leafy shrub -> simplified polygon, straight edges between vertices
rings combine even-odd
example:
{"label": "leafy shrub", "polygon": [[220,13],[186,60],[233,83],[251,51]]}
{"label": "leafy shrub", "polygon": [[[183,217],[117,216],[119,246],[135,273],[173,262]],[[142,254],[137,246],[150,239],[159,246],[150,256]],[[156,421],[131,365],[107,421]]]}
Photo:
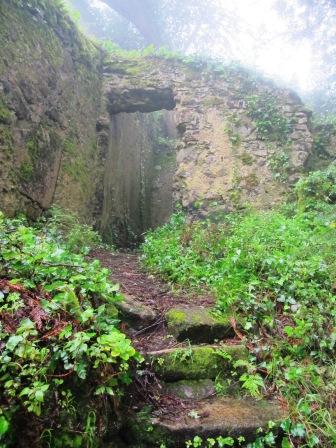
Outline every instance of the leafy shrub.
{"label": "leafy shrub", "polygon": [[275,150],[268,158],[268,163],[267,163],[273,174],[273,177],[283,182],[287,181],[290,170],[290,160],[289,156],[285,151],[281,150]]}
{"label": "leafy shrub", "polygon": [[292,131],[292,125],[289,119],[283,115],[279,107],[276,103],[276,98],[270,94],[266,93],[256,95],[251,95],[247,97],[247,102],[248,116],[254,120],[257,130],[258,137],[263,140],[274,141],[282,143],[287,143],[289,135]]}
{"label": "leafy shrub", "polygon": [[329,203],[336,203],[336,163],[332,163],[326,170],[313,172],[299,180],[296,186],[296,192],[300,204],[312,206],[316,205],[316,201],[323,201]]}
{"label": "leafy shrub", "polygon": [[88,262],[80,255],[71,253],[66,245],[55,239],[54,235],[28,226],[23,219],[9,220],[0,214],[0,404],[0,442],[16,444],[23,432],[28,446],[39,446],[41,437],[47,438],[51,446],[89,446],[102,430],[102,418],[113,414],[106,398],[119,396],[122,391],[122,385],[130,382],[129,368],[131,360],[138,360],[139,356],[123,333],[119,332],[115,302],[121,298],[117,287],[108,281],[108,271],[102,268],[98,261]]}
{"label": "leafy shrub", "polygon": [[[335,357],[336,335],[335,287],[336,269],[336,207],[330,203],[334,186],[330,179],[334,172],[333,166],[325,173],[315,173],[299,182],[297,189],[304,198],[315,198],[315,206],[296,210],[294,206],[266,212],[249,211],[244,214],[228,214],[218,225],[208,221],[189,222],[181,213],[173,216],[171,222],[159,229],[148,233],[143,248],[143,261],[149,269],[177,283],[197,288],[204,286],[211,289],[216,297],[218,312],[235,316],[241,325],[254,359],[253,378],[249,372],[241,380],[249,390],[251,377],[258,393],[262,384],[262,373],[266,392],[269,388],[277,391],[288,404],[295,425],[301,425],[299,432],[289,433],[284,446],[318,446],[333,447],[336,443],[336,429],[333,419],[334,411],[334,398],[336,391],[336,362]],[[316,198],[324,198],[327,202],[317,202]]]}
{"label": "leafy shrub", "polygon": [[[333,246],[335,242],[334,229],[329,220],[325,222],[317,215],[310,214],[291,217],[276,211],[260,213],[256,212],[245,215],[230,215],[218,226],[208,221],[198,222],[188,225],[182,215],[176,215],[168,225],[147,235],[143,251],[146,265],[175,281],[192,286],[203,284],[212,288],[218,296],[218,306],[225,311],[227,307],[241,307],[246,311],[252,310],[256,320],[263,319],[264,313],[269,318],[269,311],[275,311],[278,302],[287,307],[302,304],[307,300],[329,297],[332,286],[331,268],[334,262],[324,259],[329,256],[333,258]],[[266,292],[272,299],[273,306],[264,302]]]}
{"label": "leafy shrub", "polygon": [[57,238],[58,236],[65,242],[68,249],[71,252],[87,254],[89,250],[95,247],[103,245],[101,237],[98,232],[94,231],[91,226],[82,223],[79,217],[73,212],[59,208],[60,207],[53,206],[49,211],[50,215],[47,220],[43,219],[42,224],[43,226],[47,226],[48,231]]}

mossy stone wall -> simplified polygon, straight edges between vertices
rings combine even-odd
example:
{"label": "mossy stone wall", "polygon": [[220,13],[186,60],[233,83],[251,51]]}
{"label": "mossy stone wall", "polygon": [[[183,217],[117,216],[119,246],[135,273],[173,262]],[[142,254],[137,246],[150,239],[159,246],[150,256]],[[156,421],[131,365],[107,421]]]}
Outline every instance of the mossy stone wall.
{"label": "mossy stone wall", "polygon": [[0,152],[1,171],[0,176],[0,208],[12,215],[18,212],[25,212],[32,217],[36,217],[54,202],[75,210],[90,220],[94,209],[96,176],[95,169],[100,163],[96,149],[95,128],[101,102],[101,51],[78,32],[64,11],[51,0],[35,0],[28,2],[17,0],[10,0],[0,3]]}

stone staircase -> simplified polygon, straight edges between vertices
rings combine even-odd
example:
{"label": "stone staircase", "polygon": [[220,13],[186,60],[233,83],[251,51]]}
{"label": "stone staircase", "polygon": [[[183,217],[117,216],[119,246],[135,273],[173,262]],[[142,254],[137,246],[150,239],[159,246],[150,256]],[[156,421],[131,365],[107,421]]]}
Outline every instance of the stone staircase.
{"label": "stone staircase", "polygon": [[[248,349],[236,340],[229,318],[215,318],[207,308],[199,306],[178,306],[167,311],[164,316],[167,330],[167,340],[174,340],[176,347],[148,351],[143,353],[145,360],[144,369],[153,373],[160,383],[160,394],[181,399],[181,404],[173,415],[158,412],[145,405],[139,409],[135,409],[129,414],[121,431],[121,435],[127,446],[143,448],[148,447],[185,447],[185,442],[197,436],[204,438],[213,437],[245,437],[246,441],[253,441],[259,428],[266,428],[270,420],[276,423],[285,417],[285,411],[273,400],[247,398],[239,384],[240,373],[233,365],[237,360],[248,360]],[[151,311],[143,308],[139,302],[133,305],[128,297],[124,316],[138,331],[142,326],[150,332],[152,328],[150,320]],[[139,312],[139,320],[135,317]],[[152,316],[154,322],[156,317]]]}

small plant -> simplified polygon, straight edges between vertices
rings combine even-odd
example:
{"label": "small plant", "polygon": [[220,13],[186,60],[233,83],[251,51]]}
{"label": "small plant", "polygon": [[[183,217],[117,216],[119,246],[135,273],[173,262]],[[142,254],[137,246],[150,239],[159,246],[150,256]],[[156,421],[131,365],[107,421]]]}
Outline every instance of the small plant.
{"label": "small plant", "polygon": [[321,201],[329,203],[336,203],[336,163],[332,163],[326,170],[313,172],[299,180],[296,185],[295,189],[300,205],[313,206]]}
{"label": "small plant", "polygon": [[276,98],[270,93],[265,92],[257,95],[251,95],[246,98],[247,104],[247,110],[248,116],[254,120],[256,126],[258,137],[263,140],[278,142],[282,144],[286,144],[292,131],[292,124],[290,120],[282,114],[281,110],[277,104]]}
{"label": "small plant", "polygon": [[278,180],[284,182],[288,180],[288,176],[290,171],[290,161],[288,153],[284,151],[279,149],[274,151],[268,158],[268,162],[267,163],[269,167],[273,174],[273,177]]}
{"label": "small plant", "polygon": [[195,410],[191,410],[188,414],[189,417],[195,419],[199,419],[200,417],[197,411]]}
{"label": "small plant", "polygon": [[192,360],[193,352],[191,344],[189,340],[185,340],[188,344],[188,348],[178,349],[175,350],[172,355],[173,362],[178,362],[176,361],[183,362],[190,359]]}
{"label": "small plant", "polygon": [[216,395],[221,396],[226,395],[228,391],[231,381],[230,379],[225,381],[220,374],[218,374],[215,379],[215,389]]}
{"label": "small plant", "polygon": [[[56,237],[59,236],[65,241],[67,246],[70,251],[78,253],[78,252],[86,254],[92,248],[103,245],[100,235],[95,231],[89,225],[83,224],[78,215],[71,211],[64,210],[54,205],[49,211],[50,215],[47,220],[47,228],[50,233]],[[45,226],[45,220],[42,220],[41,224]]]}

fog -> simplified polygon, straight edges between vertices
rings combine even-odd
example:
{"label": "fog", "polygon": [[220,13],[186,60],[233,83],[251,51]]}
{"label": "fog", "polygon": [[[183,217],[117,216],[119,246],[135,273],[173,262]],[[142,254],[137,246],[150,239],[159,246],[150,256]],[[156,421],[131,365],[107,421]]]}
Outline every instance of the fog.
{"label": "fog", "polygon": [[296,90],[314,107],[325,112],[333,111],[335,86],[336,28],[336,4],[333,0],[171,0],[68,0],[74,10],[79,10],[81,26],[87,33],[100,39],[112,40],[121,47],[127,49],[141,49],[150,44],[186,54],[194,54],[240,64],[262,73],[280,83]]}

